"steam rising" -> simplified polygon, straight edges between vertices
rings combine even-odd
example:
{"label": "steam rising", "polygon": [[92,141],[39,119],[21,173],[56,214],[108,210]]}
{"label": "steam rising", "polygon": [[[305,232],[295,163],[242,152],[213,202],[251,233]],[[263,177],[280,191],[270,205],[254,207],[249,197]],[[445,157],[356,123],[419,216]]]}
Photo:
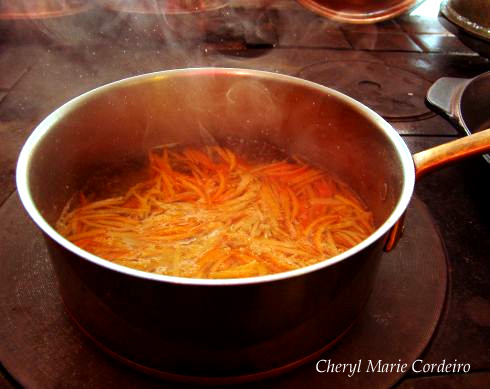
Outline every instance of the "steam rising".
{"label": "steam rising", "polygon": [[[21,39],[27,38],[47,42],[54,46],[78,48],[105,46],[126,47],[130,49],[145,48],[164,50],[166,55],[186,58],[186,66],[201,65],[209,49],[215,54],[222,49],[232,49],[244,52],[251,48],[262,47],[271,48],[281,46],[330,47],[324,43],[334,41],[327,36],[333,32],[341,35],[341,29],[349,26],[316,15],[293,1],[262,0],[249,3],[235,0],[106,0],[4,0],[0,2],[0,18],[9,21],[18,21],[7,25],[7,33]],[[367,34],[365,38],[373,42],[363,42],[363,49],[375,48],[376,34]],[[362,32],[371,32],[365,27]],[[346,7],[353,6],[346,3]]]}
{"label": "steam rising", "polygon": [[[341,35],[341,24],[315,15],[293,1],[268,0],[256,1],[248,7],[238,1],[214,0],[0,0],[0,13],[8,23],[9,33],[20,39],[40,40],[49,47],[43,60],[43,77],[64,86],[55,90],[36,90],[36,94],[42,96],[47,103],[37,104],[44,112],[30,112],[30,116],[44,116],[70,98],[100,85],[126,77],[165,69],[204,66],[252,67],[276,71],[277,60],[252,61],[215,49],[228,43],[238,44],[238,50],[247,51],[255,45],[267,45],[270,49],[297,47],[322,47],[323,41],[331,31]],[[244,120],[236,121],[246,136],[247,131],[256,131],[247,121],[246,115],[258,117],[264,133],[273,132],[275,126],[283,122],[276,98],[264,86],[254,80],[235,83],[226,93],[226,104],[221,111]],[[208,144],[216,142],[211,135],[217,129],[209,128],[209,121],[198,123],[201,139]],[[279,72],[297,74],[302,58],[295,58],[296,63],[281,63]],[[154,125],[151,112],[147,112],[143,124],[149,131]],[[184,102],[198,110],[202,108],[199,99]],[[51,48],[57,50],[53,56],[49,54]],[[56,61],[55,66],[50,67],[50,61]],[[45,82],[37,85],[45,86],[49,83]]]}
{"label": "steam rising", "polygon": [[[254,35],[259,39],[266,39],[258,26],[263,22],[263,16],[267,9],[256,2],[253,13],[248,18],[243,16],[243,8],[236,1],[218,0],[14,0],[1,0],[0,5],[0,20],[6,20],[9,35],[18,39],[41,40],[56,46],[69,47],[79,47],[89,45],[127,45],[131,47],[164,47],[171,50],[187,49],[200,50],[205,42],[222,43],[226,40],[243,40]],[[266,1],[270,5],[275,1]]]}

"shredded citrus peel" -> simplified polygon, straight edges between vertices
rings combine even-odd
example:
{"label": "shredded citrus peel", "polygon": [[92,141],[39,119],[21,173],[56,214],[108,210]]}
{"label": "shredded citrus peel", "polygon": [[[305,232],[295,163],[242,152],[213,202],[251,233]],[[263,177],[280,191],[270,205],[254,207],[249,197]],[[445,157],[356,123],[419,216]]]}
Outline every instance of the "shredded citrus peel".
{"label": "shredded citrus peel", "polygon": [[247,162],[228,149],[216,146],[178,149],[164,147],[149,152],[150,178],[133,186],[122,196],[90,201],[80,192],[77,207],[66,206],[55,228],[69,240],[83,249],[107,260],[143,271],[189,278],[232,278],[251,277],[282,272],[307,266],[328,259],[358,244],[374,231],[372,216],[349,188],[335,180],[326,173],[299,161]]}

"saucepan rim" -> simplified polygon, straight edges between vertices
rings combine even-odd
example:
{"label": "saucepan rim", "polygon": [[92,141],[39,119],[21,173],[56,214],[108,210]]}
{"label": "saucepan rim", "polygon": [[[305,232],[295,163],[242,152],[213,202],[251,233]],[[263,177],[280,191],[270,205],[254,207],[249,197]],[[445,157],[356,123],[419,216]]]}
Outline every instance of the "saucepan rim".
{"label": "saucepan rim", "polygon": [[[297,277],[334,265],[362,251],[383,237],[404,213],[411,199],[415,182],[415,171],[412,156],[407,146],[395,129],[378,114],[358,101],[340,92],[322,85],[292,76],[260,70],[233,68],[207,67],[175,69],[144,74],[123,79],[98,87],[68,101],[45,118],[34,130],[25,143],[18,158],[16,173],[16,184],[21,201],[31,218],[48,237],[70,252],[94,264],[126,275],[159,282],[190,285],[224,286],[267,283]],[[332,258],[301,268],[275,274],[243,278],[223,279],[208,279],[188,278],[156,274],[142,271],[116,264],[83,250],[69,241],[56,231],[43,217],[34,203],[29,186],[30,165],[36,148],[50,129],[79,106],[96,96],[118,87],[122,87],[154,78],[160,79],[170,77],[191,75],[192,74],[230,74],[272,79],[317,90],[328,95],[332,95],[358,110],[368,119],[375,123],[391,142],[390,146],[395,148],[400,158],[403,178],[401,194],[392,212],[380,226],[366,239],[352,248]]]}

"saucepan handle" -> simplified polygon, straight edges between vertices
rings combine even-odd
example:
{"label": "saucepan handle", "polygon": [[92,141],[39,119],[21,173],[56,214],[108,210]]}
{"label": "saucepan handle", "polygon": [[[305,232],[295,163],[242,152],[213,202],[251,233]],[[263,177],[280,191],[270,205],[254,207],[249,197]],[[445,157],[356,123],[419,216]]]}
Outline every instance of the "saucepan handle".
{"label": "saucepan handle", "polygon": [[451,164],[462,159],[475,155],[484,154],[490,151],[490,128],[458,139],[417,153],[412,156],[414,161],[416,175],[416,179],[420,179],[425,174],[432,171]]}
{"label": "saucepan handle", "polygon": [[[484,154],[490,151],[490,128],[479,132],[417,153],[412,156],[414,162],[416,175],[416,180],[418,180],[427,173],[451,164],[465,158],[475,155]],[[395,247],[403,232],[403,216],[392,228],[386,239],[384,249],[386,251],[390,251]]]}

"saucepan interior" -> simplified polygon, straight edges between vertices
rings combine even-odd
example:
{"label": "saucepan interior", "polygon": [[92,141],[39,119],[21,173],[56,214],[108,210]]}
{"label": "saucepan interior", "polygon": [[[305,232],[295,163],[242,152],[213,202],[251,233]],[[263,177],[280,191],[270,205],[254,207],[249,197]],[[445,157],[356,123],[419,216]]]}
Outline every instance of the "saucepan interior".
{"label": "saucepan interior", "polygon": [[52,228],[62,209],[71,196],[83,187],[89,177],[105,167],[117,166],[146,155],[149,149],[163,144],[176,143],[184,145],[223,144],[241,142],[256,143],[256,153],[267,152],[268,147],[279,149],[287,154],[300,156],[312,164],[333,173],[359,193],[373,214],[377,230],[365,245],[377,239],[384,234],[403,212],[411,195],[414,177],[412,160],[407,148],[392,128],[376,114],[350,98],[335,91],[298,79],[264,72],[213,68],[180,70],[150,74],[114,83],[89,92],[66,104],[47,118],[36,130],[24,149],[20,159],[19,186],[22,197],[35,221],[53,238],[71,250],[74,246],[62,239]]}

